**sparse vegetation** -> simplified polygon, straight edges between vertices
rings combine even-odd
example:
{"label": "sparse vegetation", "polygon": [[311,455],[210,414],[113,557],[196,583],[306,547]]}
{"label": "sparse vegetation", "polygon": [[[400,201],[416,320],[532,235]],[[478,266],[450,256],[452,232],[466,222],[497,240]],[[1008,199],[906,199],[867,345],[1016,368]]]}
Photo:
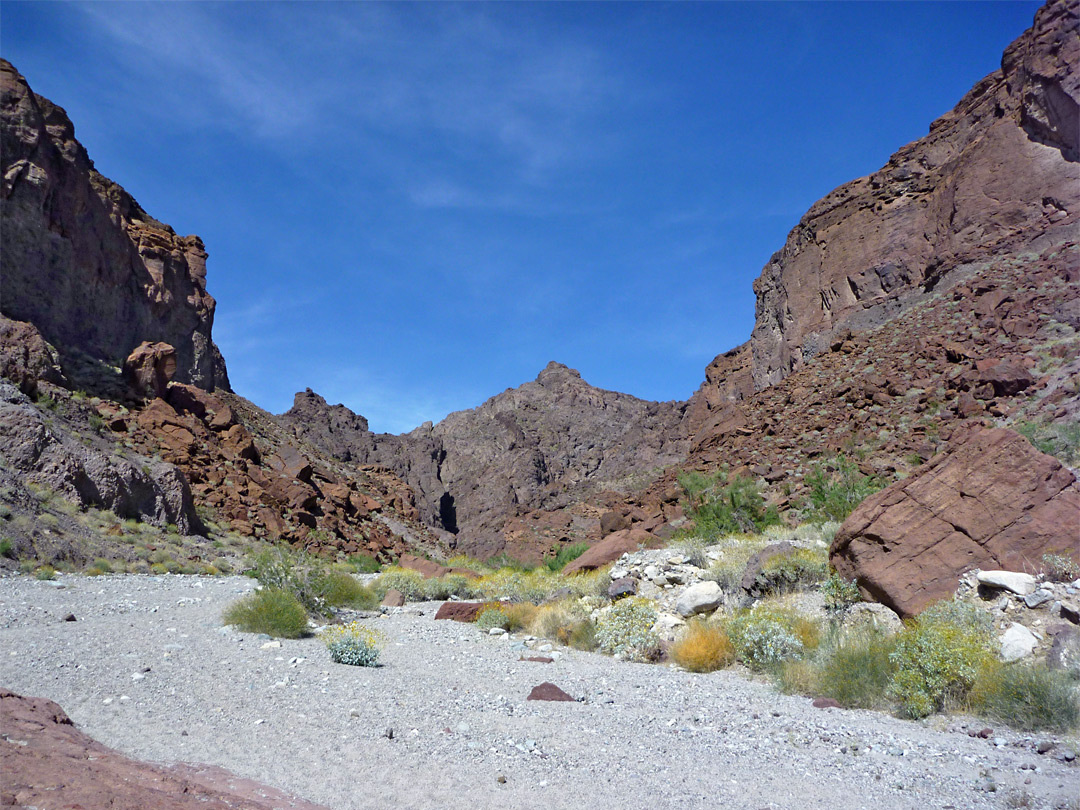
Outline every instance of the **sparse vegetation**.
{"label": "sparse vegetation", "polygon": [[586,543],[576,543],[569,545],[560,547],[555,555],[544,562],[546,568],[553,573],[561,571],[565,566],[585,553],[590,546]]}
{"label": "sparse vegetation", "polygon": [[237,626],[241,631],[255,633],[264,633],[272,636],[286,638],[299,638],[308,628],[307,611],[293,593],[278,587],[264,587],[244,597],[227,608],[223,617],[225,623]]}
{"label": "sparse vegetation", "polygon": [[991,660],[981,668],[971,689],[970,704],[973,711],[1023,730],[1050,730],[1065,732],[1080,726],[1080,703],[1076,683],[1067,672],[1051,670],[1041,663],[1020,662],[1009,664]]}
{"label": "sparse vegetation", "polygon": [[820,589],[825,601],[826,610],[833,612],[843,611],[848,607],[863,600],[856,584],[855,580],[845,580],[833,570],[821,585]]}
{"label": "sparse vegetation", "polygon": [[751,669],[760,670],[774,669],[783,661],[800,658],[808,651],[817,647],[821,632],[814,622],[791,611],[764,603],[760,603],[751,608],[734,614],[726,623],[726,630],[735,650],[737,659]]}
{"label": "sparse vegetation", "polygon": [[1051,423],[1027,421],[1018,422],[1011,427],[1026,438],[1039,451],[1055,457],[1065,464],[1074,467],[1080,465],[1080,421],[1072,421]]}
{"label": "sparse vegetation", "polygon": [[600,649],[604,652],[630,660],[653,660],[659,652],[659,639],[653,628],[658,617],[654,603],[650,600],[637,597],[631,597],[619,601],[599,616],[596,636]]}
{"label": "sparse vegetation", "polygon": [[1068,556],[1053,554],[1044,554],[1041,559],[1043,572],[1047,580],[1054,582],[1072,582],[1080,577],[1080,564]]}

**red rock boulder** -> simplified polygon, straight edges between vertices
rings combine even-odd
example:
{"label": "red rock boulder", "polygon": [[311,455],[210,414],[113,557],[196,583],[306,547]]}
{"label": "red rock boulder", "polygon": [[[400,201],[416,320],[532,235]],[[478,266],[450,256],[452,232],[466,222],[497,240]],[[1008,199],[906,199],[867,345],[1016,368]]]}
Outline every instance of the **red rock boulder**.
{"label": "red rock boulder", "polygon": [[159,342],[155,343],[143,342],[128,356],[123,365],[123,377],[136,394],[149,398],[164,398],[167,392],[168,384],[176,372],[177,368],[176,352],[170,344]]}
{"label": "red rock boulder", "polygon": [[594,570],[618,559],[625,553],[630,553],[638,550],[641,546],[650,544],[656,540],[655,536],[643,530],[635,528],[617,531],[607,536],[604,540],[588,549],[585,553],[567,565],[563,570],[564,575],[568,575],[583,571]]}
{"label": "red rock boulder", "polygon": [[959,574],[974,568],[1022,571],[1037,566],[1044,553],[1080,557],[1077,544],[1080,490],[1076,477],[1052,457],[1038,452],[1020,434],[1004,429],[976,429],[959,433],[942,453],[909,477],[866,499],[842,525],[830,549],[830,561],[842,577],[855,579],[864,598],[886,604],[904,618],[914,616],[932,603],[954,594]]}

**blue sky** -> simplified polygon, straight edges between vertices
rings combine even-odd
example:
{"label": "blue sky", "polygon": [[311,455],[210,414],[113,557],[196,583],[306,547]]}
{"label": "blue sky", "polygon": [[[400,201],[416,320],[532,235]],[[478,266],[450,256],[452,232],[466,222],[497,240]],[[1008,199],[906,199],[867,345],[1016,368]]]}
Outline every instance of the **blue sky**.
{"label": "blue sky", "polygon": [[98,169],[130,191],[151,215],[207,242],[209,290],[218,300],[215,334],[236,391],[274,413],[290,408],[293,392],[308,387],[367,416],[376,431],[403,432],[532,379],[550,359],[568,364],[594,385],[650,399],[685,399],[697,388],[712,357],[746,340],[754,323],[752,281],[808,207],[834,187],[878,169],[898,147],[919,137],[978,80],[999,66],[1002,49],[1031,24],[1037,2],[632,3],[33,3],[4,0],[0,50],[26,77],[34,90],[66,108]]}

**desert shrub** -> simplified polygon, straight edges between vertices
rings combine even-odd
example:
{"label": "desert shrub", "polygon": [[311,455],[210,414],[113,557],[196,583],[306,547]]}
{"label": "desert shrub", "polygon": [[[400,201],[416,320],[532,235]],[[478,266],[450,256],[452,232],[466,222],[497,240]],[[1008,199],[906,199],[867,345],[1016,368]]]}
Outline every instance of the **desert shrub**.
{"label": "desert shrub", "polygon": [[15,559],[14,543],[8,538],[0,538],[0,557],[11,559]]}
{"label": "desert shrub", "polygon": [[475,595],[475,591],[469,578],[460,574],[448,574],[442,577],[427,579],[422,582],[422,592],[425,599],[432,601],[443,601],[453,596],[461,598],[471,598]]}
{"label": "desert shrub", "polygon": [[826,577],[828,570],[827,554],[823,548],[797,548],[790,553],[774,556],[766,562],[757,578],[762,593],[784,593],[819,583]]}
{"label": "desert shrub", "polygon": [[1080,464],[1080,420],[1058,423],[1032,422],[1019,422],[1012,427],[1027,439],[1039,451],[1053,456],[1072,468]]}
{"label": "desert shrub", "polygon": [[385,642],[385,637],[380,631],[357,622],[353,622],[345,625],[334,625],[322,631],[320,637],[326,645],[334,662],[347,665],[371,667],[377,665],[381,647]]}
{"label": "desert shrub", "polygon": [[355,554],[349,557],[349,562],[357,573],[377,573],[381,570],[382,566],[375,557],[367,554]]}
{"label": "desert shrub", "polygon": [[1080,725],[1080,708],[1076,684],[1068,672],[1051,670],[1043,664],[1029,663],[1004,664],[998,661],[993,661],[983,666],[976,678],[970,694],[969,705],[974,712],[1008,724],[1017,729],[1031,731],[1044,729],[1065,732]]}
{"label": "desert shrub", "polygon": [[586,617],[571,625],[567,634],[567,645],[575,649],[586,651],[593,651],[599,648],[596,625],[591,619]]}
{"label": "desert shrub", "polygon": [[820,463],[805,477],[804,482],[808,488],[807,504],[804,509],[805,518],[812,522],[843,521],[865,498],[883,488],[884,484],[880,479],[862,474],[855,463],[840,454],[831,461]]}
{"label": "desert shrub", "polygon": [[863,600],[854,579],[846,580],[833,571],[820,586],[820,590],[824,598],[826,611],[839,612]]}
{"label": "desert shrub", "polygon": [[710,672],[726,667],[735,661],[734,648],[725,630],[719,625],[699,620],[689,623],[669,651],[670,657],[679,665],[692,672]]}
{"label": "desert shrub", "polygon": [[377,607],[380,601],[375,592],[358,581],[350,574],[340,571],[331,571],[324,574],[318,584],[318,594],[326,605],[333,607],[350,607],[360,609],[373,609]]}
{"label": "desert shrub", "polygon": [[692,471],[679,474],[678,479],[686,494],[685,512],[695,523],[695,534],[705,540],[712,540],[722,535],[737,532],[759,532],[768,526],[781,523],[775,507],[767,507],[756,482],[745,476],[739,476],[727,484],[727,469],[722,469],[710,475]]}
{"label": "desert shrub", "polygon": [[902,714],[917,719],[962,702],[972,687],[980,669],[991,661],[993,632],[988,614],[974,606],[955,601],[945,601],[931,607],[909,624],[896,638],[896,647],[889,657],[896,670],[888,689],[898,703]]}
{"label": "desert shrub", "polygon": [[472,582],[471,585],[479,595],[486,599],[513,602],[526,602],[539,603],[549,598],[557,591],[566,586],[571,586],[572,580],[565,580],[544,568],[537,568],[526,572],[517,569],[503,568]]}
{"label": "desert shrub", "polygon": [[535,563],[527,562],[510,556],[504,552],[488,559],[485,564],[488,569],[495,571],[505,569],[522,573],[526,573],[534,570],[537,566]]}
{"label": "desert shrub", "polygon": [[547,569],[552,572],[557,572],[562,570],[566,565],[579,557],[587,551],[589,547],[588,543],[577,543],[560,547],[554,556],[546,560],[544,564]]}
{"label": "desert shrub", "polygon": [[425,591],[424,578],[418,572],[394,566],[385,569],[372,586],[376,593],[381,598],[385,597],[386,593],[391,590],[398,590],[407,601],[418,601],[424,598]]}
{"label": "desert shrub", "polygon": [[538,608],[534,605],[530,603],[516,603],[502,607],[506,615],[506,624],[504,628],[509,632],[516,632],[524,629],[532,623],[533,619],[537,612]]}
{"label": "desert shrub", "polygon": [[812,621],[786,610],[761,604],[736,614],[726,621],[726,630],[735,649],[737,659],[752,669],[759,670],[770,669],[786,660],[801,658],[806,651],[816,647],[819,639],[819,630]]}
{"label": "desert shrub", "polygon": [[55,579],[56,575],[55,569],[49,565],[44,565],[35,570],[35,578],[39,580],[46,581]]}
{"label": "desert shrub", "polygon": [[1071,582],[1080,577],[1080,564],[1071,558],[1063,555],[1051,554],[1044,554],[1041,559],[1042,569],[1046,579],[1053,582]]}
{"label": "desert shrub", "polygon": [[631,597],[619,601],[600,616],[597,622],[597,639],[600,649],[604,652],[631,660],[646,660],[654,658],[659,648],[659,638],[653,629],[658,616],[653,602],[643,598]]}
{"label": "desert shrub", "polygon": [[540,606],[536,611],[528,627],[530,633],[537,636],[554,640],[564,643],[569,639],[573,626],[584,618],[584,611],[579,606],[568,600],[564,600]]}
{"label": "desert shrub", "polygon": [[300,637],[307,629],[307,613],[304,607],[291,592],[278,588],[261,588],[237,601],[227,608],[223,617],[225,623],[236,626],[243,632],[262,633],[276,637],[291,638]]}
{"label": "desert shrub", "polygon": [[849,635],[837,646],[829,650],[815,662],[815,675],[814,690],[820,695],[833,698],[845,707],[858,708],[884,708],[888,703],[889,685],[895,673],[895,666],[891,658],[895,645],[894,637],[871,630],[865,632]]}
{"label": "desert shrub", "polygon": [[611,565],[591,571],[578,572],[572,576],[558,582],[555,593],[560,590],[565,590],[577,597],[596,597],[607,600],[607,592],[611,582],[610,576]]}
{"label": "desert shrub", "polygon": [[254,556],[248,574],[253,577],[265,588],[281,589],[291,593],[309,612],[327,616],[329,609],[325,593],[327,575],[321,563],[309,555],[280,546],[265,549]]}
{"label": "desert shrub", "polygon": [[702,538],[696,537],[683,537],[671,545],[673,549],[687,558],[688,563],[698,568],[705,569],[709,568],[709,561],[705,551],[706,547],[706,543]]}
{"label": "desert shrub", "polygon": [[483,609],[477,616],[475,624],[479,629],[488,630],[495,628],[506,630],[509,622],[509,618],[506,612],[502,607],[495,606]]}

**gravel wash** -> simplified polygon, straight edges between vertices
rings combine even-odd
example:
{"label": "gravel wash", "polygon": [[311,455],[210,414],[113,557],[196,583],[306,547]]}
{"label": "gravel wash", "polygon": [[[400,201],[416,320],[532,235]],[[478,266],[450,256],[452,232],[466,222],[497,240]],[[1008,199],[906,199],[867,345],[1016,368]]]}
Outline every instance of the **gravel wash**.
{"label": "gravel wash", "polygon": [[[119,575],[97,577],[65,576],[52,583],[21,576],[0,579],[0,687],[58,702],[81,730],[125,754],[158,763],[195,762],[217,765],[338,810],[393,807],[432,810],[503,808],[823,808],[827,809],[1063,807],[1080,796],[1080,767],[1034,752],[1035,745],[1052,735],[1026,735],[997,727],[988,739],[968,736],[966,729],[987,725],[964,717],[935,718],[915,724],[877,712],[813,708],[807,698],[783,695],[735,670],[698,676],[668,666],[624,663],[602,655],[557,648],[562,658],[551,664],[523,661],[520,640],[485,635],[472,626],[433,620],[436,602],[369,619],[388,637],[379,668],[357,668],[334,664],[317,638],[276,642],[221,626],[222,609],[255,586],[248,578]],[[525,701],[532,686],[550,680],[578,702]]]}

